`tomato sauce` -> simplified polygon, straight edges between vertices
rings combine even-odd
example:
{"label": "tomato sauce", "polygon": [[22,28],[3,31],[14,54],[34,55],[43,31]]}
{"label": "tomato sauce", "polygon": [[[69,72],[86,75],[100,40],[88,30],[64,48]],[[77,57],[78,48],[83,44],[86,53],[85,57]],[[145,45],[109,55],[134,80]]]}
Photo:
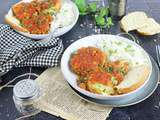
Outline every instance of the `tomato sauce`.
{"label": "tomato sauce", "polygon": [[99,49],[92,47],[86,47],[88,48],[83,48],[79,49],[75,55],[73,55],[73,57],[71,59],[70,64],[73,71],[82,76],[86,76],[90,73],[94,71],[98,71],[99,69],[99,65],[104,64],[104,62],[106,58],[106,57]]}
{"label": "tomato sauce", "polygon": [[23,2],[13,7],[13,12],[16,18],[20,20],[21,26],[28,30],[31,34],[47,34],[49,32],[51,23],[53,20],[53,18],[51,14],[49,14],[46,12],[44,11],[54,6],[55,0],[48,0],[39,2],[37,1],[33,1],[29,3],[23,3]]}
{"label": "tomato sauce", "polygon": [[112,88],[117,85],[121,83],[123,80],[125,75],[128,73],[129,69],[129,63],[123,60],[111,61],[107,60],[106,58],[106,54],[97,48],[93,47],[82,47],[76,51],[76,53],[71,56],[70,63],[71,69],[78,75],[77,84],[78,84],[80,88],[87,90],[94,92],[99,90],[95,90],[100,88],[95,88],[91,85],[100,85],[108,86]]}

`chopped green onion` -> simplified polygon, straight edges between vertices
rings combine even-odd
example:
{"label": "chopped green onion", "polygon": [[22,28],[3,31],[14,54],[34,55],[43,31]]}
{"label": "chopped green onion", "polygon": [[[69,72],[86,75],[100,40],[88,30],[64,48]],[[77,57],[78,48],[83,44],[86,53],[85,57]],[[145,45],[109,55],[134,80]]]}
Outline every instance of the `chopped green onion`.
{"label": "chopped green onion", "polygon": [[115,77],[112,77],[111,80],[114,85],[117,85],[118,83],[118,82]]}

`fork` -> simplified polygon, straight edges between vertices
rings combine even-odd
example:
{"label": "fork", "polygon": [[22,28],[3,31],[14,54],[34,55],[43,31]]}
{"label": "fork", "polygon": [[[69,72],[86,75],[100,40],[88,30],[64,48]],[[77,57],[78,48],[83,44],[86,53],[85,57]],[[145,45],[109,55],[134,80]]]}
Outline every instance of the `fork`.
{"label": "fork", "polygon": [[160,46],[158,45],[156,45],[156,55],[159,68],[160,66]]}
{"label": "fork", "polygon": [[[160,66],[160,45],[156,45],[156,55],[159,68]],[[160,81],[159,79],[159,83],[160,85]]]}

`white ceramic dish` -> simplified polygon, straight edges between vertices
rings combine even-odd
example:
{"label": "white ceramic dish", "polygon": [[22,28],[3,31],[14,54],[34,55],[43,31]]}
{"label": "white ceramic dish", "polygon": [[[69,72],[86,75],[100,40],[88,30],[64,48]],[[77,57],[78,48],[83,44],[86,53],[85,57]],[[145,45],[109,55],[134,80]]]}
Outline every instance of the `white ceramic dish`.
{"label": "white ceramic dish", "polygon": [[[74,14],[73,22],[70,24],[66,26],[60,28],[59,26],[56,27],[51,30],[53,32],[51,32],[47,34],[43,34],[39,35],[37,34],[33,34],[22,32],[16,30],[17,32],[27,37],[34,39],[44,39],[48,37],[50,35],[54,35],[52,36],[56,37],[60,36],[66,33],[72,29],[77,22],[77,21],[79,17],[79,11],[77,7],[72,1],[68,0],[63,0],[62,4],[64,4],[66,2],[71,5],[73,10],[72,10]],[[24,2],[28,2],[32,0],[23,0]],[[11,12],[11,9],[8,11]]]}
{"label": "white ceramic dish", "polygon": [[[109,100],[122,99],[127,97],[131,95],[131,94],[135,94],[137,92],[142,90],[148,81],[151,75],[152,71],[152,64],[149,56],[142,47],[137,44],[134,42],[126,38],[114,35],[91,35],[93,36],[89,36],[76,41],[77,42],[72,43],[65,51],[62,57],[61,62],[61,69],[65,79],[72,87],[81,93],[89,97],[104,100]],[[144,54],[144,55],[148,62],[148,66],[150,67],[150,73],[147,80],[145,82],[142,86],[135,90],[129,93],[120,95],[111,96],[96,94],[90,92],[80,88],[80,87],[77,86],[76,78],[77,80],[77,75],[73,73],[70,69],[69,64],[70,57],[72,53],[76,51],[78,49],[82,47],[85,47],[92,46],[96,47],[97,43],[101,41],[106,39],[117,39],[118,41],[122,41],[126,42],[126,43],[134,46],[141,50]]]}

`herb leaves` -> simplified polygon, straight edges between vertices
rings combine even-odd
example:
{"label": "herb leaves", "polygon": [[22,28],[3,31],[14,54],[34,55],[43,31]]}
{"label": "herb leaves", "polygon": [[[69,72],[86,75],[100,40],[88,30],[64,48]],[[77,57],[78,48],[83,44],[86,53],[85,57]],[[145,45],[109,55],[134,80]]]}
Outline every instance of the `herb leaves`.
{"label": "herb leaves", "polygon": [[107,28],[105,27],[109,28],[113,25],[114,25],[112,21],[112,19],[113,18],[109,17],[109,8],[107,7],[98,7],[97,2],[92,2],[88,4],[87,4],[86,0],[74,0],[74,1],[78,8],[79,9],[80,15],[85,15],[92,14],[90,15],[94,16],[94,18],[96,25],[97,25],[103,28]]}

